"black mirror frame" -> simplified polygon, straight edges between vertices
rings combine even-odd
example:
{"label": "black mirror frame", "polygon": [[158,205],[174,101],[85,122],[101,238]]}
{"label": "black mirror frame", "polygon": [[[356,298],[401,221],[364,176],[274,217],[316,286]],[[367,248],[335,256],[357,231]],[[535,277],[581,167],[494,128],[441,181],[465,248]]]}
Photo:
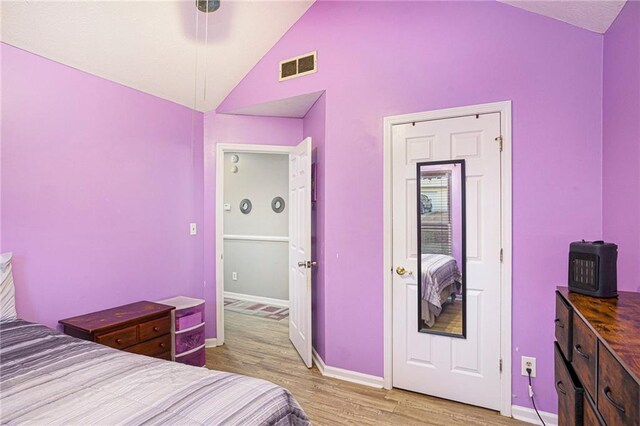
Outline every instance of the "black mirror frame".
{"label": "black mirror frame", "polygon": [[[416,163],[417,223],[417,282],[417,292],[418,316],[417,320],[418,332],[455,338],[466,339],[467,335],[467,306],[466,243],[466,184],[465,159],[460,160],[435,161],[427,162],[420,162]],[[461,253],[463,261],[461,266],[463,303],[462,308],[462,333],[458,334],[435,331],[422,327],[422,311],[421,307],[422,289],[422,236],[421,205],[420,201],[421,189],[421,167],[425,166],[448,165],[449,164],[457,164],[461,166],[461,215],[462,231],[461,235],[462,241]]]}

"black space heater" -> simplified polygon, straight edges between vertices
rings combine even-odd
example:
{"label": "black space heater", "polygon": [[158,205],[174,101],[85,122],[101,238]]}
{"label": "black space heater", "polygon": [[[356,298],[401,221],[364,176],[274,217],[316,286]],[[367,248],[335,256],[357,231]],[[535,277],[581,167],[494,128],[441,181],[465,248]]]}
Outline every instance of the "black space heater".
{"label": "black space heater", "polygon": [[583,240],[579,242],[572,242],[570,245],[569,260],[569,273],[568,286],[570,291],[596,297],[605,298],[617,297],[617,245],[612,243],[606,243],[603,241],[597,241],[589,242]]}

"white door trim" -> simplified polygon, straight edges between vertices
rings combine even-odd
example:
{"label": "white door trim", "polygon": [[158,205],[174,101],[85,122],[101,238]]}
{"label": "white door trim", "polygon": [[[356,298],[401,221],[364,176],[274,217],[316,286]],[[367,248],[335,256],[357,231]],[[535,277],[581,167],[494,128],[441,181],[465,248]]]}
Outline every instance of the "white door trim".
{"label": "white door trim", "polygon": [[288,154],[292,152],[292,147],[286,146],[270,145],[233,144],[219,143],[216,146],[216,204],[215,208],[216,216],[215,234],[216,244],[216,320],[216,345],[224,345],[224,265],[223,258],[224,236],[224,198],[223,194],[224,184],[224,152],[231,152],[257,153],[274,154]]}
{"label": "white door trim", "polygon": [[383,283],[384,289],[383,302],[384,310],[384,387],[388,389],[392,388],[392,350],[393,346],[392,323],[392,184],[392,159],[391,154],[392,126],[402,124],[480,114],[500,113],[500,124],[503,141],[503,149],[501,159],[502,174],[501,191],[502,206],[501,237],[503,252],[503,262],[501,268],[501,313],[500,350],[502,361],[501,390],[501,414],[511,417],[511,338],[512,318],[511,314],[512,298],[512,150],[511,127],[511,101],[498,102],[385,117],[384,124],[383,156],[384,160],[383,169],[384,180],[383,185],[383,217],[384,239]]}

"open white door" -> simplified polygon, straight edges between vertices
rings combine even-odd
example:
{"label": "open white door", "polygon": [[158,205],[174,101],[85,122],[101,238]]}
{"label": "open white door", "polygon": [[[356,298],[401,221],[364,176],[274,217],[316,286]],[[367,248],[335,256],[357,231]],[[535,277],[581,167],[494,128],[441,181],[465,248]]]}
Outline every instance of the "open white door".
{"label": "open white door", "polygon": [[290,152],[289,165],[289,281],[289,299],[290,303],[289,320],[289,338],[309,369],[312,365],[312,338],[311,317],[312,313],[311,268],[316,265],[311,258],[311,179],[312,147],[311,138],[306,138]]}

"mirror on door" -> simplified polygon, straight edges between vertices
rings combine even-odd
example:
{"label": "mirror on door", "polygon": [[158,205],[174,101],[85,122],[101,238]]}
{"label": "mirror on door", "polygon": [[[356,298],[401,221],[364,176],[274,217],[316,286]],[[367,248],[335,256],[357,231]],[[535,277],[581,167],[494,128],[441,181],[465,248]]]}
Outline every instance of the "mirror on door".
{"label": "mirror on door", "polygon": [[422,332],[464,338],[466,333],[465,236],[465,160],[452,161],[424,162],[417,164],[417,196],[418,236],[418,275],[419,279],[418,292],[418,330]]}

